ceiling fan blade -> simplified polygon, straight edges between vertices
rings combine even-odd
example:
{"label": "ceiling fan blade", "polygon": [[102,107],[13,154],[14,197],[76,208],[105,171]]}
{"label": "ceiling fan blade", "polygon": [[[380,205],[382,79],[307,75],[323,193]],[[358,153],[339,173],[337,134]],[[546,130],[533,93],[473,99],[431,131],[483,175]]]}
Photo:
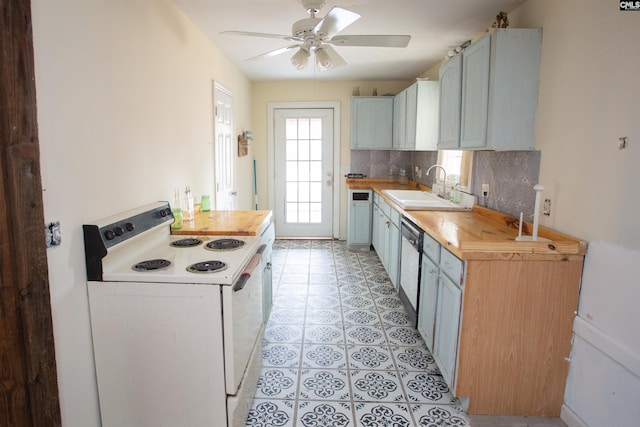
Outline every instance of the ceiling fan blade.
{"label": "ceiling fan blade", "polygon": [[[347,63],[337,52],[332,46],[328,45],[324,45],[320,47],[328,54],[331,62],[331,68],[335,68],[347,65]],[[317,52],[316,54],[316,60],[318,60]]]}
{"label": "ceiling fan blade", "polygon": [[381,47],[392,47],[403,48],[407,46],[411,38],[409,35],[340,35],[325,41],[334,45],[343,46]]}
{"label": "ceiling fan blade", "polygon": [[290,50],[299,48],[301,46],[296,44],[297,45],[292,45],[281,48],[262,54],[243,60],[246,61],[250,61],[259,60],[272,57],[290,51]]}
{"label": "ceiling fan blade", "polygon": [[219,34],[237,35],[242,36],[260,37],[267,38],[273,38],[282,39],[290,41],[304,41],[300,38],[286,35],[273,34],[269,33],[250,32],[242,31],[224,31]]}
{"label": "ceiling fan blade", "polygon": [[362,16],[357,13],[338,7],[333,7],[327,15],[318,23],[314,29],[314,33],[324,35],[329,37],[340,32],[353,23]]}

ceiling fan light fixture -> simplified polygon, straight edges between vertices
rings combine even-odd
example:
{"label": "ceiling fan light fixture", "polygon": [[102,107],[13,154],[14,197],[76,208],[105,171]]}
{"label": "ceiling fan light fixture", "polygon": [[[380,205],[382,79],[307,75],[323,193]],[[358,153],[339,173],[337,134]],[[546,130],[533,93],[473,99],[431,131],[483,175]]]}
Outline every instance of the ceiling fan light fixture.
{"label": "ceiling fan light fixture", "polygon": [[315,49],[316,63],[319,70],[324,71],[332,68],[333,64],[329,55],[325,49],[321,47]]}
{"label": "ceiling fan light fixture", "polygon": [[307,67],[310,54],[309,50],[305,47],[301,47],[291,58],[291,62],[297,70],[303,70]]}

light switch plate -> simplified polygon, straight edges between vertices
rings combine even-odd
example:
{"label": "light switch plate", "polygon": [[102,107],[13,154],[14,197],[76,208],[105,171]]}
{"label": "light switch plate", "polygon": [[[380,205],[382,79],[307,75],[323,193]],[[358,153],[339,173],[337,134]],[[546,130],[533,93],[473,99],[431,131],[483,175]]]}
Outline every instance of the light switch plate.
{"label": "light switch plate", "polygon": [[45,232],[46,246],[47,248],[60,246],[61,242],[61,236],[60,221],[49,222],[45,227]]}

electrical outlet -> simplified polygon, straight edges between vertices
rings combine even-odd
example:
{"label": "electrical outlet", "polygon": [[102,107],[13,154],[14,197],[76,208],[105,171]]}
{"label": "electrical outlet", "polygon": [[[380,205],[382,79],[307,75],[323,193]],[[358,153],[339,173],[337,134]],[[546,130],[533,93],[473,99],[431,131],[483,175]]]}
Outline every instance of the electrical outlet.
{"label": "electrical outlet", "polygon": [[551,199],[548,199],[548,198],[544,200],[543,207],[543,214],[546,216],[550,216],[551,212]]}
{"label": "electrical outlet", "polygon": [[482,195],[483,197],[487,197],[489,192],[489,184],[485,183],[483,183],[482,186]]}

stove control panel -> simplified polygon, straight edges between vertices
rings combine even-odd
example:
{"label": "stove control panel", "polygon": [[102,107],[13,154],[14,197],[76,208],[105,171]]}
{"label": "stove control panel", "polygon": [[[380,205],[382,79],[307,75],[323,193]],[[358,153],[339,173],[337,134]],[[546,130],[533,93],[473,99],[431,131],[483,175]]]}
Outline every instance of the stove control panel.
{"label": "stove control panel", "polygon": [[173,215],[171,210],[168,205],[165,206],[158,206],[152,209],[139,213],[135,214],[130,217],[123,218],[103,226],[98,227],[103,239],[104,246],[108,248],[125,241],[145,231],[165,223],[173,221]]}
{"label": "stove control panel", "polygon": [[101,280],[102,271],[101,260],[107,253],[108,249],[126,241],[150,229],[164,225],[168,226],[173,222],[174,218],[168,202],[158,202],[128,211],[121,214],[100,220],[93,224],[87,224],[83,225],[86,261],[89,280]]}

